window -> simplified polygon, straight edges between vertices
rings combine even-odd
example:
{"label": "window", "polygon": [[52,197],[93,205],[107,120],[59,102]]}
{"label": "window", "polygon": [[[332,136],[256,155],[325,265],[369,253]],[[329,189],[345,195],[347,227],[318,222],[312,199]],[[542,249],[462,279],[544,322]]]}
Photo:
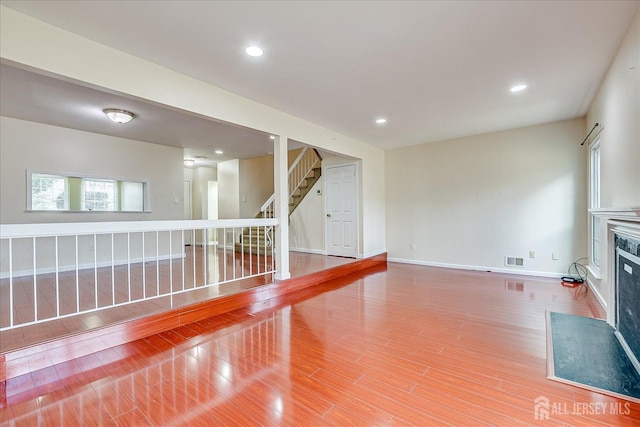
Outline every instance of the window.
{"label": "window", "polygon": [[27,177],[29,199],[27,209],[34,211],[53,210],[64,211],[117,212],[149,212],[148,193],[148,183],[144,181],[133,181],[93,177],[86,177],[69,175],[28,172]]}
{"label": "window", "polygon": [[145,191],[145,182],[119,181],[120,189],[119,193],[120,201],[120,210],[133,212],[136,211],[144,211]]}
{"label": "window", "polygon": [[33,173],[31,179],[31,209],[36,210],[68,210],[69,205],[68,192],[68,185],[67,178],[63,176],[41,174]]}
{"label": "window", "polygon": [[[600,207],[600,140],[598,139],[593,144],[590,151],[590,209],[596,209]],[[591,212],[590,217],[591,232],[590,249],[590,261],[593,266],[599,267],[600,263],[600,218]]]}
{"label": "window", "polygon": [[116,181],[112,180],[92,179],[83,179],[82,198],[82,210],[89,211],[115,211],[119,210],[118,207],[117,188]]}

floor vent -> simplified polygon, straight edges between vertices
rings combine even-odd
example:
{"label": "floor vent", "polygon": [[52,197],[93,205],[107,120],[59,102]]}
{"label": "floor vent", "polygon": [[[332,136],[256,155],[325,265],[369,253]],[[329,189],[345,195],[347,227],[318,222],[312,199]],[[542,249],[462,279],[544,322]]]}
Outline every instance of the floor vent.
{"label": "floor vent", "polygon": [[512,257],[506,256],[505,259],[505,265],[509,267],[524,267],[524,258],[520,257]]}

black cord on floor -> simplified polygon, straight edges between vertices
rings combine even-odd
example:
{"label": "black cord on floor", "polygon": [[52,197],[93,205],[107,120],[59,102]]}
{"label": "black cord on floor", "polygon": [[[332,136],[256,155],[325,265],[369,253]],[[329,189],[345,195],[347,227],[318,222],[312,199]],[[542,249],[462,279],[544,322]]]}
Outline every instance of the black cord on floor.
{"label": "black cord on floor", "polygon": [[580,261],[587,260],[587,258],[580,258],[571,264],[568,269],[568,276],[563,276],[562,279],[563,282],[572,283],[583,283],[586,281],[588,273],[586,265]]}

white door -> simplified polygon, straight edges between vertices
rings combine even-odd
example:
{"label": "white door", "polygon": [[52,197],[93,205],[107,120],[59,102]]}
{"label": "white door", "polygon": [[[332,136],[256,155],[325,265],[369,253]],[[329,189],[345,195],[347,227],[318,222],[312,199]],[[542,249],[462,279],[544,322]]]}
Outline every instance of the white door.
{"label": "white door", "polygon": [[[192,198],[191,181],[184,181],[184,220],[192,220]],[[188,231],[184,231],[184,241],[185,245],[192,245],[192,232]]]}
{"label": "white door", "polygon": [[326,205],[325,216],[326,225],[325,230],[326,234],[325,238],[328,255],[357,257],[357,232],[358,228],[357,219],[357,174],[356,163],[331,167],[327,167],[325,171],[325,189]]}

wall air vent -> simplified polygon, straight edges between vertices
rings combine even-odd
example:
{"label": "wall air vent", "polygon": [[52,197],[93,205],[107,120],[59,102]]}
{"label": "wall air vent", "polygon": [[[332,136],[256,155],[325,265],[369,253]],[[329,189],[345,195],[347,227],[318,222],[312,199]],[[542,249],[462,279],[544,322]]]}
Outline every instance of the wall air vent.
{"label": "wall air vent", "polygon": [[524,258],[520,257],[515,257],[505,256],[505,265],[509,267],[517,267],[521,268],[524,267]]}

